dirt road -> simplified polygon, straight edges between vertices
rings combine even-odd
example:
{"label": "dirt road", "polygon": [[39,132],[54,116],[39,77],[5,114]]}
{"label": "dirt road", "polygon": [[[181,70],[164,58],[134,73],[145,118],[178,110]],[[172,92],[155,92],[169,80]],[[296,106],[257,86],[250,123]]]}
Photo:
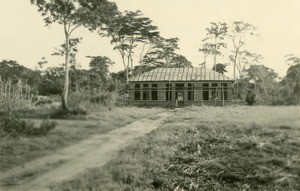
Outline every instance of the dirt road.
{"label": "dirt road", "polygon": [[[58,151],[52,154],[35,160],[28,163],[23,166],[15,168],[0,175],[0,191],[34,191],[40,191],[49,190],[49,186],[66,180],[70,180],[84,172],[90,168],[100,167],[106,164],[110,160],[116,156],[118,151],[132,142],[137,138],[143,136],[160,126],[170,114],[168,113],[161,113],[154,116],[137,121],[123,127],[104,134],[95,135],[86,140],[84,140],[76,144]],[[14,179],[16,181],[10,181]],[[9,182],[14,182],[10,184]]]}

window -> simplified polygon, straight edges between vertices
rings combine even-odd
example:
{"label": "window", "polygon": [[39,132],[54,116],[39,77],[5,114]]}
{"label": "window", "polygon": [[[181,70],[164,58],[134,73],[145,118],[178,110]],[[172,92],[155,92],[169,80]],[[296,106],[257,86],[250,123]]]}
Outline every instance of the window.
{"label": "window", "polygon": [[217,100],[218,98],[218,88],[217,90],[218,86],[218,83],[212,83],[212,100]]}
{"label": "window", "polygon": [[140,88],[140,84],[135,84],[134,88],[135,90],[139,90]]}
{"label": "window", "polygon": [[228,100],[228,96],[227,91],[228,91],[227,87],[227,83],[222,83],[221,86],[222,90],[221,88],[221,100]]}
{"label": "window", "polygon": [[143,100],[149,100],[149,84],[143,84]]}
{"label": "window", "polygon": [[209,100],[209,84],[208,83],[204,83],[203,86],[203,100]]}
{"label": "window", "polygon": [[184,84],[175,84],[175,89],[178,90],[184,90]]}
{"label": "window", "polygon": [[167,100],[172,100],[172,85],[173,84],[170,83],[166,84],[166,100],[169,101]]}
{"label": "window", "polygon": [[194,100],[194,84],[192,83],[188,83],[188,100],[191,100],[189,101]]}
{"label": "window", "polygon": [[140,100],[140,84],[135,84],[134,89],[134,100]]}
{"label": "window", "polygon": [[157,84],[152,84],[152,88],[151,95],[152,100],[158,100]]}
{"label": "window", "polygon": [[134,94],[134,100],[140,100],[140,91],[135,91]]}

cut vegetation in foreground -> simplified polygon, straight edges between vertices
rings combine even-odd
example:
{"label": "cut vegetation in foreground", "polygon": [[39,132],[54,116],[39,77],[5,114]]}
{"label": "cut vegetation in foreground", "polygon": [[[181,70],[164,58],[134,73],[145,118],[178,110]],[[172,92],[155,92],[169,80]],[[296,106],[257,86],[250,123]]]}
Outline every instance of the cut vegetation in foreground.
{"label": "cut vegetation in foreground", "polygon": [[[14,167],[19,166],[33,159],[41,157],[51,153],[54,151],[75,143],[87,138],[91,135],[106,133],[107,132],[123,126],[139,119],[150,116],[163,111],[162,109],[154,108],[150,109],[130,107],[125,108],[115,108],[112,112],[104,108],[102,110],[88,114],[85,120],[57,120],[57,127],[45,134],[40,134],[37,136],[33,136],[29,133],[25,134],[24,133],[13,137],[3,133],[1,127],[0,138],[1,138],[0,145],[0,172],[4,172]],[[41,124],[42,120],[31,120],[30,125],[36,124],[33,126],[38,127],[40,123],[42,128],[45,126],[45,122]],[[39,129],[30,126],[29,130],[34,129]],[[49,124],[51,125],[51,121],[49,120]]]}
{"label": "cut vegetation in foreground", "polygon": [[180,110],[167,120],[163,128],[158,129],[141,139],[136,144],[126,148],[112,161],[102,169],[94,169],[82,177],[53,187],[54,190],[174,190],[178,191],[185,190],[299,190],[300,174],[300,107],[242,107],[216,108],[200,107]]}

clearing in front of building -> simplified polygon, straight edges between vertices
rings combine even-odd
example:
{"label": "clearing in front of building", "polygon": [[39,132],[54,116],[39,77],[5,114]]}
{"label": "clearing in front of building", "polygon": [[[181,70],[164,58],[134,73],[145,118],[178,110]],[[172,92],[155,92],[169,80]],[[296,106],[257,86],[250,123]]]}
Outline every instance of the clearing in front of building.
{"label": "clearing in front of building", "polygon": [[88,173],[73,181],[69,181],[53,187],[54,190],[170,190],[178,191],[185,190],[299,190],[300,174],[300,107],[197,107],[177,110],[174,114],[166,120],[164,126],[152,132],[132,145],[123,150],[112,162],[100,169],[91,169]]}

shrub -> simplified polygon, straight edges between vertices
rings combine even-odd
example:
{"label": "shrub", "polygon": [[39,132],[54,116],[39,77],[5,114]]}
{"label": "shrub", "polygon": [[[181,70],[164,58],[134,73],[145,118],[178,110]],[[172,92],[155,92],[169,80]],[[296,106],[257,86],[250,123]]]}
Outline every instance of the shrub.
{"label": "shrub", "polygon": [[84,108],[77,106],[78,107],[70,108],[69,110],[61,108],[57,109],[54,113],[51,114],[51,118],[58,119],[74,118],[75,116],[82,115],[86,115],[87,113],[87,112]]}
{"label": "shrub", "polygon": [[55,128],[57,124],[57,122],[55,121],[44,120],[41,124],[39,130],[39,134],[41,135],[45,135],[50,131],[54,129],[55,129]]}
{"label": "shrub", "polygon": [[1,137],[7,136],[16,138],[20,136],[22,136],[45,135],[56,127],[57,123],[55,122],[43,121],[39,128],[34,128],[34,123],[28,120],[25,120],[19,119],[14,115],[11,113],[5,113],[0,116],[0,127]]}
{"label": "shrub", "polygon": [[92,103],[101,103],[101,104],[105,103],[106,97],[106,95],[104,94],[101,95],[92,97],[90,99],[91,104]]}
{"label": "shrub", "polygon": [[11,113],[4,113],[6,114],[2,114],[0,118],[0,122],[1,136],[6,135],[13,137],[18,137],[19,135],[30,134],[34,128],[34,123],[29,121],[23,120],[18,119],[16,116]]}
{"label": "shrub", "polygon": [[81,89],[83,90],[80,90],[76,92],[71,92],[69,96],[68,97],[68,103],[71,108],[79,107],[77,106],[79,105],[83,102],[90,99],[91,96],[90,93],[85,90]]}
{"label": "shrub", "polygon": [[108,91],[110,92],[114,92],[117,88],[116,84],[114,83],[109,83],[108,87],[107,88]]}
{"label": "shrub", "polygon": [[32,100],[35,106],[43,105],[48,104],[52,104],[52,101],[49,97],[45,96],[34,96]]}
{"label": "shrub", "polygon": [[70,109],[69,113],[72,115],[86,115],[87,113],[87,112],[84,108],[77,106],[77,107]]}
{"label": "shrub", "polygon": [[47,105],[31,106],[27,108],[14,111],[14,113],[17,117],[22,118],[34,118],[45,119],[49,118],[52,113],[57,110],[58,106],[57,106],[50,104],[45,104]]}
{"label": "shrub", "polygon": [[255,102],[255,100],[256,96],[254,91],[250,91],[250,93],[249,91],[246,97],[246,101],[249,106],[253,105]]}
{"label": "shrub", "polygon": [[111,92],[107,94],[103,94],[96,97],[92,97],[90,100],[91,103],[95,103],[102,104],[102,105],[107,107],[111,109],[112,108],[113,108],[116,102],[117,96],[114,92]]}

